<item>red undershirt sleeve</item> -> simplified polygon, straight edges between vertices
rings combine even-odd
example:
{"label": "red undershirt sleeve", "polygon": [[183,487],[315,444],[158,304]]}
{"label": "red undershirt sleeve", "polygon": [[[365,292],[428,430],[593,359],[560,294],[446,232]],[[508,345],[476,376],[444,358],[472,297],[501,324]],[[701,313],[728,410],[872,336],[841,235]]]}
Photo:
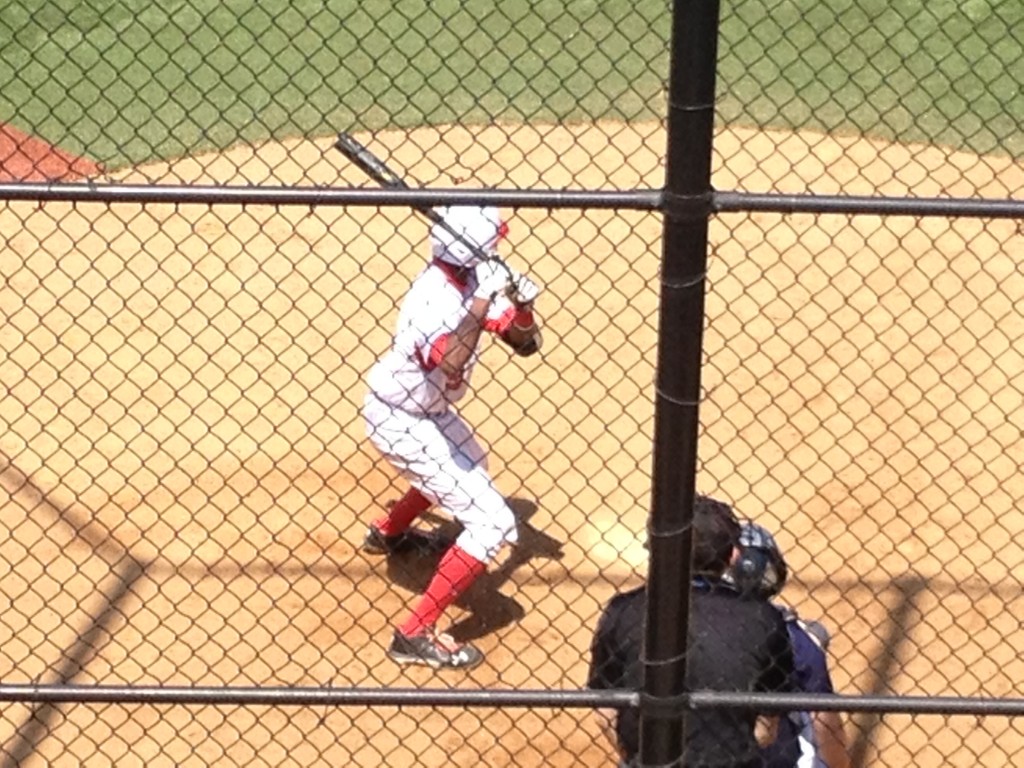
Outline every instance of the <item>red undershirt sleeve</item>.
{"label": "red undershirt sleeve", "polygon": [[505,333],[514,324],[522,328],[527,328],[533,325],[534,321],[532,312],[528,309],[519,309],[511,305],[510,307],[498,317],[494,319],[489,319],[485,321],[484,328],[489,331],[500,335]]}
{"label": "red undershirt sleeve", "polygon": [[418,361],[422,369],[428,372],[434,370],[441,362],[447,349],[449,340],[450,334],[441,334],[426,351],[421,347],[417,348],[417,353]]}

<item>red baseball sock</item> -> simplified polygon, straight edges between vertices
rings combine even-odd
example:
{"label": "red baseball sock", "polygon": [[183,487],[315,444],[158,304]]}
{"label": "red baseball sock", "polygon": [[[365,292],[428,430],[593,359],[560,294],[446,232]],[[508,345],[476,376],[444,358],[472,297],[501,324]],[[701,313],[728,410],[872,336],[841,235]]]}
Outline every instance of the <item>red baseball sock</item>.
{"label": "red baseball sock", "polygon": [[431,506],[431,502],[415,488],[410,488],[403,497],[393,504],[386,516],[372,523],[384,536],[391,536],[400,534],[407,530],[415,518]]}
{"label": "red baseball sock", "polygon": [[486,570],[486,564],[468,554],[455,544],[445,552],[433,577],[425,592],[412,610],[412,615],[399,627],[399,631],[409,638],[421,633],[427,628],[433,626],[447,607],[475,581],[477,577]]}

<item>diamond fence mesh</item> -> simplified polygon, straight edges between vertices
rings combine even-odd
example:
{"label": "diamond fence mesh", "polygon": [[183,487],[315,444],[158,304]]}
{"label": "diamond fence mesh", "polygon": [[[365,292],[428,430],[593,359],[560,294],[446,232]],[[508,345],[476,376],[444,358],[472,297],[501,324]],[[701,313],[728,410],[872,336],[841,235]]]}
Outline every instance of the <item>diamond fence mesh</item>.
{"label": "diamond fence mesh", "polygon": [[[671,7],[664,2],[393,2],[108,4],[0,2],[0,674],[4,685],[399,690],[577,690],[584,686],[595,620],[611,595],[643,582],[650,494],[661,215],[639,207],[506,206],[508,261],[538,278],[545,350],[522,360],[486,343],[463,414],[489,449],[492,477],[518,518],[520,546],[503,554],[455,606],[453,634],[484,649],[486,663],[466,674],[397,667],[384,656],[393,625],[429,580],[437,561],[407,556],[372,558],[359,550],[367,526],[405,487],[367,441],[360,411],[368,369],[389,345],[402,295],[428,258],[427,224],[406,206],[198,202],[186,190],[278,187],[312,191],[373,185],[331,148],[338,129],[352,130],[418,187],[611,192],[662,188]],[[1020,219],[722,211],[711,219],[698,487],[775,531],[791,568],[783,600],[829,628],[832,679],[839,694],[1008,699],[1020,679],[1024,377]],[[714,189],[756,193],[1013,200],[1023,193],[1024,10],[1008,0],[953,6],[785,1],[722,5],[713,167]],[[354,704],[79,701],[10,701],[0,716],[0,762],[10,765],[612,765],[587,706],[437,706],[410,701]],[[1015,718],[856,711],[845,716],[852,766],[1010,765],[1019,761],[1024,735]],[[92,191],[150,184],[171,192],[146,202],[46,200],[51,183],[87,180]],[[445,512],[428,511],[421,522],[449,534],[458,530]]]}

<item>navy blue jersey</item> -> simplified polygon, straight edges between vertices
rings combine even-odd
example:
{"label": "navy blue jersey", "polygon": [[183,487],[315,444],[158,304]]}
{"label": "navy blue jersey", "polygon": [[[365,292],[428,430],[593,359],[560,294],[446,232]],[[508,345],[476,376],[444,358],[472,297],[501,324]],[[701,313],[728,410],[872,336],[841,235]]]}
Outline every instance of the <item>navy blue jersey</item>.
{"label": "navy blue jersey", "polygon": [[[823,627],[815,622],[804,622],[788,609],[780,609],[784,615],[793,653],[794,667],[792,682],[794,691],[810,693],[833,693],[834,689],[828,669],[826,650],[828,638]],[[774,743],[762,751],[765,768],[825,768],[825,763],[819,759],[809,712],[794,712],[780,719],[778,737]]]}

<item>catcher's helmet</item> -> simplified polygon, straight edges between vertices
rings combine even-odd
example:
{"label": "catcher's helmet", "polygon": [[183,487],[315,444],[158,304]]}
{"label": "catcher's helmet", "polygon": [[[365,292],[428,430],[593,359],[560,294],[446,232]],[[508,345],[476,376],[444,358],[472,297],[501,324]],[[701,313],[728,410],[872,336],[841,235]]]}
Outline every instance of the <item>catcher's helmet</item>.
{"label": "catcher's helmet", "polygon": [[430,236],[432,256],[454,266],[467,268],[472,267],[481,261],[480,257],[467,243],[488,254],[494,251],[499,241],[506,233],[507,227],[501,220],[497,209],[493,207],[463,206],[451,206],[437,209],[445,224],[437,222],[431,225]]}
{"label": "catcher's helmet", "polygon": [[748,521],[742,526],[739,539],[739,553],[731,568],[731,580],[740,592],[768,599],[778,594],[784,586],[788,575],[787,565],[773,536],[764,527]]}

